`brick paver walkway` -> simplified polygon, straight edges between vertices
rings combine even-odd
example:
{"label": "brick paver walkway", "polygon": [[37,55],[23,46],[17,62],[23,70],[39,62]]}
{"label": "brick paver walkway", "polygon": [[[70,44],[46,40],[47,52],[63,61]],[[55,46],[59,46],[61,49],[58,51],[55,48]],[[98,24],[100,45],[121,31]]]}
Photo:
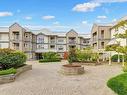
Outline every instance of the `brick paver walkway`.
{"label": "brick paver walkway", "polygon": [[0,95],[115,95],[114,92],[109,89],[106,85],[106,81],[111,77],[120,73],[121,69],[120,65],[116,65],[110,66],[106,65],[94,66],[84,66],[85,68],[86,73],[84,75],[72,76],[65,76],[58,73],[58,72],[60,68],[61,64],[38,64],[37,62],[33,61],[28,63],[34,64],[33,65],[33,70],[25,72],[18,77],[15,82],[6,84],[0,85]]}

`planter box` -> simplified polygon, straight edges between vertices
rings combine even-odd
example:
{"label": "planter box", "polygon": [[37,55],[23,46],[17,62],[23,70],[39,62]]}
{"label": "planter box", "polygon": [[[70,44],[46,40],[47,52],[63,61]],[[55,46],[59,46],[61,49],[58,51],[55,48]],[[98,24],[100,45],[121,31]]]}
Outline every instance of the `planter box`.
{"label": "planter box", "polygon": [[101,65],[101,63],[93,62],[75,62],[74,64],[87,65],[93,66],[100,65]]}
{"label": "planter box", "polygon": [[17,69],[17,73],[16,74],[2,75],[0,77],[0,84],[7,83],[15,81],[16,77],[20,75],[22,73],[29,70],[32,70],[32,65],[26,65]]}
{"label": "planter box", "polygon": [[80,66],[76,66],[78,67],[74,66],[70,67],[72,66],[68,66],[68,67],[63,65],[61,68],[61,73],[62,73],[66,75],[77,75],[82,74],[86,71],[84,71],[84,67]]}

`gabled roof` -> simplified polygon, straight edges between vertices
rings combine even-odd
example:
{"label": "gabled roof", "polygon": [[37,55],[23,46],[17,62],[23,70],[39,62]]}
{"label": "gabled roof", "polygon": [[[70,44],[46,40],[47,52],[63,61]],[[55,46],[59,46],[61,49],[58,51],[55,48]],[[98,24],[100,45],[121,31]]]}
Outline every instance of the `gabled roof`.
{"label": "gabled roof", "polygon": [[22,28],[24,28],[16,22],[9,27],[9,28],[15,25],[17,25]]}
{"label": "gabled roof", "polygon": [[102,26],[108,26],[106,27],[110,26],[108,27],[113,26],[113,23],[96,23],[93,25]]}
{"label": "gabled roof", "polygon": [[91,37],[91,35],[89,34],[79,34],[79,37],[90,39]]}
{"label": "gabled roof", "polygon": [[72,29],[65,34],[68,34],[70,32],[76,32],[74,33],[79,34],[73,29]]}

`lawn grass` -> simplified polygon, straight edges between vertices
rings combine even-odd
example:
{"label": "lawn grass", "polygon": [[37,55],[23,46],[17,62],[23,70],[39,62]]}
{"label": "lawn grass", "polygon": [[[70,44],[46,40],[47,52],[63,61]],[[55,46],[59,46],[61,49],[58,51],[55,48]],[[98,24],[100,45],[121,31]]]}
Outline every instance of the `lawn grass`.
{"label": "lawn grass", "polygon": [[16,69],[12,68],[5,70],[1,70],[0,73],[0,75],[3,75],[14,74],[16,73]]}
{"label": "lawn grass", "polygon": [[117,76],[112,78],[107,82],[107,86],[110,88],[119,95],[127,95],[127,73],[122,73],[124,74],[121,74]]}

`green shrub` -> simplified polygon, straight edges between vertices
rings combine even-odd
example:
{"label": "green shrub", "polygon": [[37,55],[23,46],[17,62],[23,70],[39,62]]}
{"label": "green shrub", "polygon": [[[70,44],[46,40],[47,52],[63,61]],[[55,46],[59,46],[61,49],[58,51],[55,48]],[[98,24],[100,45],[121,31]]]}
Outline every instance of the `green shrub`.
{"label": "green shrub", "polygon": [[110,79],[107,83],[107,86],[110,88],[119,95],[127,95],[127,73],[125,73],[120,75],[119,75]]}
{"label": "green shrub", "polygon": [[62,60],[58,59],[41,59],[38,61],[42,63],[45,62],[60,62]]}
{"label": "green shrub", "polygon": [[124,63],[123,71],[126,72],[127,72],[127,62]]}
{"label": "green shrub", "polygon": [[68,59],[69,63],[78,62],[93,62],[97,61],[97,60],[99,57],[98,53],[94,53],[90,48],[85,48],[84,50],[72,49],[69,51],[69,54]]}
{"label": "green shrub", "polygon": [[3,75],[14,74],[16,73],[16,69],[12,68],[5,70],[1,70],[0,73],[0,75]]}
{"label": "green shrub", "polygon": [[44,59],[40,59],[39,62],[57,62],[61,61],[60,56],[58,53],[52,52],[48,52],[43,54],[42,53],[42,58]]}
{"label": "green shrub", "polygon": [[68,57],[68,60],[71,65],[72,62],[76,62],[77,60],[77,58],[76,49],[72,49],[74,48],[70,49]]}
{"label": "green shrub", "polygon": [[[111,59],[113,62],[117,62],[118,60],[118,54],[116,54],[112,56]],[[122,61],[122,56],[124,55],[119,55],[120,61],[121,63]],[[127,60],[127,56],[125,54],[124,59],[126,62]]]}
{"label": "green shrub", "polygon": [[1,53],[0,56],[0,65],[2,68],[3,69],[8,69],[14,67],[15,68],[19,67],[25,63],[23,62],[26,62],[27,57],[26,56],[23,52],[19,52],[9,49],[3,49],[3,52],[1,48],[0,53]]}

